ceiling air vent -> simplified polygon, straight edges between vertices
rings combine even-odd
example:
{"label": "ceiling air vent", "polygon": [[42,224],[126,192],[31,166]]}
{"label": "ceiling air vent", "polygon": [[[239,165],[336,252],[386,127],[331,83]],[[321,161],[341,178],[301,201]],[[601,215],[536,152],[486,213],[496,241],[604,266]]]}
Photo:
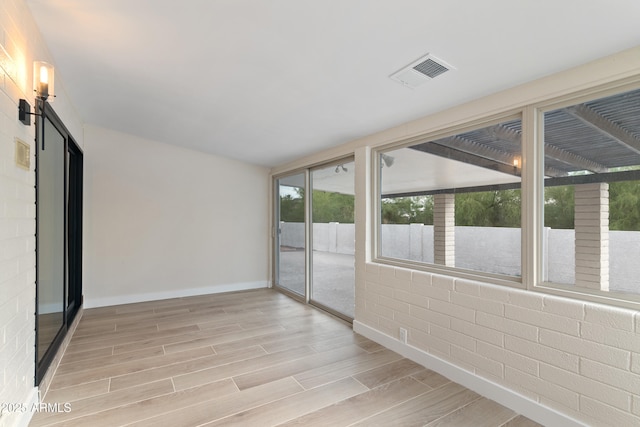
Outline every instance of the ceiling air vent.
{"label": "ceiling air vent", "polygon": [[390,76],[390,78],[405,86],[412,88],[417,87],[430,80],[454,68],[450,65],[432,55],[428,54],[405,67]]}

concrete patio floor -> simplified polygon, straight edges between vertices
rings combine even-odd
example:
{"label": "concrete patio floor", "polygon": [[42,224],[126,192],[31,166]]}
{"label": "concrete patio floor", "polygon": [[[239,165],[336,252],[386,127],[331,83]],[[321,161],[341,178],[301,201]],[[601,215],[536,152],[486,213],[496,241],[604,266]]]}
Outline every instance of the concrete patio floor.
{"label": "concrete patio floor", "polygon": [[[330,308],[351,318],[354,318],[355,294],[355,279],[354,256],[320,251],[313,251],[312,274],[313,276],[310,299]],[[286,250],[280,251],[279,285],[300,295],[304,295],[304,272],[305,260],[304,249]]]}

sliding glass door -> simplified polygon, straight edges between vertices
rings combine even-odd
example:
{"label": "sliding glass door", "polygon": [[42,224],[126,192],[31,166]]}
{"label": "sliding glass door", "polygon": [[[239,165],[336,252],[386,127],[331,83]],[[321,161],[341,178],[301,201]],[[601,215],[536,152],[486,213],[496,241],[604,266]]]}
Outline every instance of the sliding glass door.
{"label": "sliding glass door", "polygon": [[354,163],[351,158],[275,179],[275,244],[274,283],[276,287],[348,320],[354,317],[355,270],[354,263],[355,229],[354,224]]}
{"label": "sliding glass door", "polygon": [[312,279],[310,289],[310,301],[340,315],[350,318],[354,318],[355,282],[354,251],[355,240],[354,213],[354,161],[349,161],[319,168],[311,171],[311,182],[312,242],[311,263]]}
{"label": "sliding glass door", "polygon": [[37,337],[38,361],[41,363],[46,353],[64,326],[64,312],[66,277],[65,258],[65,229],[65,180],[66,150],[65,137],[58,130],[51,121],[45,118],[43,131],[37,151],[37,296]]}
{"label": "sliding glass door", "polygon": [[83,154],[59,118],[48,104],[44,104],[36,121],[36,268],[36,384],[41,382],[82,302],[82,228]]}
{"label": "sliding glass door", "polygon": [[306,251],[305,191],[306,185],[306,177],[305,172],[277,179],[275,187],[277,200],[276,205],[276,258],[275,285],[279,287],[302,297],[306,297]]}

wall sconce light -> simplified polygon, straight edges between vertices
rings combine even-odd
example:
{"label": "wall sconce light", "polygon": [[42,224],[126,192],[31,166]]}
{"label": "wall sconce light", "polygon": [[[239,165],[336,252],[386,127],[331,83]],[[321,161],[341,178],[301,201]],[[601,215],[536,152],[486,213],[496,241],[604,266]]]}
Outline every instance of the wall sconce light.
{"label": "wall sconce light", "polygon": [[34,78],[33,87],[36,94],[36,98],[45,102],[54,91],[54,68],[52,65],[42,61],[34,61]]}
{"label": "wall sconce light", "polygon": [[[33,81],[33,85],[36,101],[46,102],[50,96],[55,98],[54,91],[54,66],[43,61],[34,61]],[[31,112],[31,107],[27,100],[21,98],[18,105],[19,115],[19,121],[28,126],[31,124],[30,117],[32,115],[40,115]]]}
{"label": "wall sconce light", "polygon": [[32,115],[35,113],[31,113],[31,107],[29,103],[25,99],[21,99],[20,98],[18,107],[19,113],[19,121],[23,123],[24,125],[29,126],[31,123],[30,115]]}
{"label": "wall sconce light", "polygon": [[519,176],[521,176],[522,161],[520,156],[515,156],[513,159],[513,165],[514,175]]}

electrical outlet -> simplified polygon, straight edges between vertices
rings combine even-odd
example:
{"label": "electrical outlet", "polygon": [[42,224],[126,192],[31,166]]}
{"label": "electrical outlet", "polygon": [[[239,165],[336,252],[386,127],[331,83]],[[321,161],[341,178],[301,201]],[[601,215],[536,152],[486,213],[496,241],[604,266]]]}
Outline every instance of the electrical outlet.
{"label": "electrical outlet", "polygon": [[401,342],[406,344],[407,342],[407,330],[403,328],[399,328],[399,338]]}

